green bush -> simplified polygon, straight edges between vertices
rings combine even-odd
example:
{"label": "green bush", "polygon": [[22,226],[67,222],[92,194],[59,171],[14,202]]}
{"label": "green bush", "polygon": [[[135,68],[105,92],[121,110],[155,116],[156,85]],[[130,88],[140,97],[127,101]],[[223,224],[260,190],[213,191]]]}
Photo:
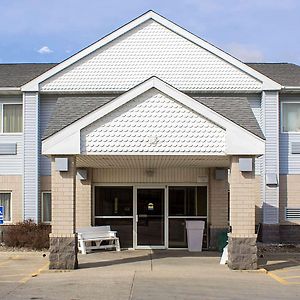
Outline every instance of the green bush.
{"label": "green bush", "polygon": [[30,220],[25,220],[27,221],[16,223],[15,225],[9,226],[5,229],[3,238],[4,242],[7,247],[19,247],[19,248],[23,247],[31,249],[38,250],[49,248],[49,234],[51,230],[51,226],[42,224],[37,224]]}

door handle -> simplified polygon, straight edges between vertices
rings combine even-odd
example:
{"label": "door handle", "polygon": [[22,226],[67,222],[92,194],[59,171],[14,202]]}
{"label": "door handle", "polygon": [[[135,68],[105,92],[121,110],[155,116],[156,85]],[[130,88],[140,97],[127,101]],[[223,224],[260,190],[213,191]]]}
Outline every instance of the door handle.
{"label": "door handle", "polygon": [[138,215],[136,215],[136,223],[138,223]]}

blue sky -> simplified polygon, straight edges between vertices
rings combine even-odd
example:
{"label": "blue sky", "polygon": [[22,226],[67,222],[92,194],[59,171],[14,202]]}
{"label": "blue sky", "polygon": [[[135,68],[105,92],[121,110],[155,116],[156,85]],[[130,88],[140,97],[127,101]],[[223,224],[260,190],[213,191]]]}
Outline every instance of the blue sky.
{"label": "blue sky", "polygon": [[300,64],[300,0],[294,0],[154,0],[0,0],[0,63],[23,62],[59,62],[148,10],[152,9],[195,34],[246,62],[291,62]]}

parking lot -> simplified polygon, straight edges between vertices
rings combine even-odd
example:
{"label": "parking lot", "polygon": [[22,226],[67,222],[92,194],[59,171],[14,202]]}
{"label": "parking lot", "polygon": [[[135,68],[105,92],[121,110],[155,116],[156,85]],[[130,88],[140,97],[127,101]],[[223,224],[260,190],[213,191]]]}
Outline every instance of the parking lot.
{"label": "parking lot", "polygon": [[135,251],[123,251],[119,253],[111,251],[94,253],[86,255],[79,255],[80,269],[72,271],[48,271],[48,257],[43,257],[42,253],[8,253],[0,252],[0,299],[153,299],[283,299],[300,299],[300,255],[270,255],[266,269],[254,271],[231,271],[225,266],[219,265],[219,254],[214,252],[207,252],[191,254],[185,251],[163,251],[137,250]]}

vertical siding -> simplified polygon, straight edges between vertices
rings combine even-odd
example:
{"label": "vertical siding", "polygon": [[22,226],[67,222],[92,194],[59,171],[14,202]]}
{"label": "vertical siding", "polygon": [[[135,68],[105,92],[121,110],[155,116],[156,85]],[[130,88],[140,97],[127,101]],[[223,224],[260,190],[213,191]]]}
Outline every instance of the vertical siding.
{"label": "vertical siding", "polygon": [[23,187],[24,205],[24,219],[32,219],[37,221],[38,211],[39,180],[38,167],[38,106],[39,102],[38,93],[24,93],[24,138],[24,183]]}
{"label": "vertical siding", "polygon": [[[289,174],[300,174],[300,155],[298,154],[292,154],[291,151],[291,143],[296,142],[300,143],[300,134],[298,133],[281,133],[280,131],[280,174],[288,175]],[[286,101],[291,102],[296,101],[300,101],[300,94],[296,95],[290,95],[292,96],[285,95],[281,95],[280,98],[280,103],[282,103]]]}
{"label": "vertical siding", "polygon": [[[263,92],[263,100],[265,115],[265,120],[264,125],[266,141],[265,157],[264,161],[265,173],[276,173],[279,182],[279,96],[278,92]],[[269,224],[275,224],[279,222],[279,187],[269,187],[265,185],[265,193],[263,209],[263,217],[264,223]]]}
{"label": "vertical siding", "polygon": [[43,176],[47,176],[51,175],[51,161],[48,157],[41,155],[41,139],[43,136],[44,131],[46,130],[47,126],[55,107],[57,99],[57,97],[42,97],[40,100],[40,106],[39,125],[40,145],[39,149],[40,149],[39,153],[40,169],[40,175]]}
{"label": "vertical siding", "polygon": [[[261,102],[261,96],[249,96],[248,98],[248,102],[253,113],[260,127],[262,127],[262,123]],[[255,163],[255,175],[260,175],[262,166],[261,164],[262,162],[262,157],[258,158],[256,158]]]}

